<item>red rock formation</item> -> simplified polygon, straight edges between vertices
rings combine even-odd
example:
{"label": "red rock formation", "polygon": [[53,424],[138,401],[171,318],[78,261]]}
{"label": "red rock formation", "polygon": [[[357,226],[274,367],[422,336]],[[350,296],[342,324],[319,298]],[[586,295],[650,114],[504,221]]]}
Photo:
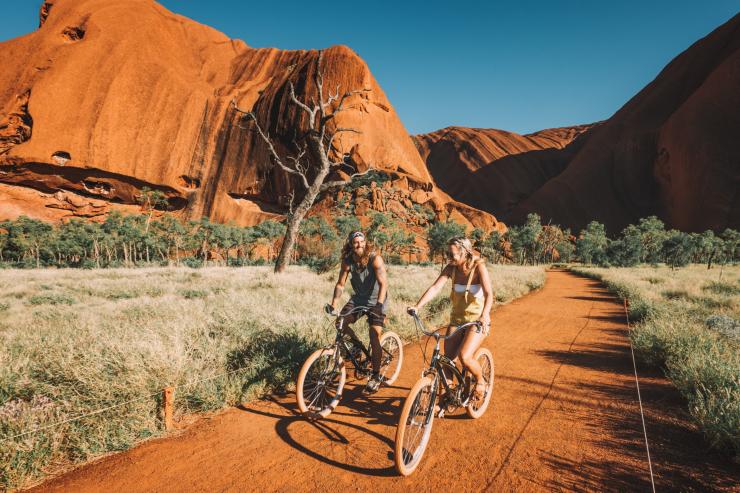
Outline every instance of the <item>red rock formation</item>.
{"label": "red rock formation", "polygon": [[719,230],[729,227],[740,229],[740,147],[738,138],[740,129],[740,14],[693,45],[673,60],[657,77],[604,124],[592,132],[587,142],[564,172],[518,206],[509,217],[520,220],[528,210],[543,212],[566,223],[583,226],[588,218],[598,218],[614,233],[640,217],[657,212],[670,226],[686,231]]}
{"label": "red rock formation", "polygon": [[609,119],[562,149],[557,139],[549,149],[539,150],[529,136],[522,137],[496,131],[449,128],[417,138],[417,144],[437,182],[455,198],[484,209],[511,223],[523,222],[529,212],[538,212],[544,220],[579,229],[595,218],[605,224],[609,233],[617,233],[626,225],[651,214],[658,214],[669,226],[689,231],[740,229],[740,118],[740,15],[737,15],[674,59],[654,80]]}
{"label": "red rock formation", "polygon": [[459,127],[449,127],[435,132],[414,137],[418,149],[437,184],[455,199],[481,209],[495,212],[499,215],[506,214],[521,200],[529,196],[566,167],[568,158],[572,157],[577,145],[569,145],[592,125],[577,126],[544,130],[533,134],[523,135],[496,129],[479,129]]}
{"label": "red rock formation", "polygon": [[[168,197],[170,207],[189,217],[209,216],[213,220],[249,225],[284,212],[290,193],[297,188],[293,179],[269,166],[268,152],[253,132],[240,128],[230,104],[234,99],[242,109],[254,109],[262,126],[277,140],[279,150],[289,148],[296,128],[304,123],[304,115],[288,101],[288,82],[293,81],[300,99],[316,94],[311,82],[318,52],[251,48],[212,29],[168,11],[152,0],[53,0],[42,4],[39,31],[0,44],[0,163],[0,183],[34,188],[48,194],[61,189],[113,203],[133,204],[141,187],[160,190]],[[324,51],[325,88],[347,90],[365,88],[371,91],[352,97],[336,120],[338,126],[359,128],[362,134],[345,133],[335,140],[336,152],[347,155],[360,167],[372,166],[404,179],[410,191],[421,189],[441,208],[463,214],[472,226],[498,227],[492,216],[457,203],[437,190],[412,141],[366,64],[348,48],[340,45]],[[8,200],[0,188],[0,209]],[[29,210],[45,205],[26,203]]]}

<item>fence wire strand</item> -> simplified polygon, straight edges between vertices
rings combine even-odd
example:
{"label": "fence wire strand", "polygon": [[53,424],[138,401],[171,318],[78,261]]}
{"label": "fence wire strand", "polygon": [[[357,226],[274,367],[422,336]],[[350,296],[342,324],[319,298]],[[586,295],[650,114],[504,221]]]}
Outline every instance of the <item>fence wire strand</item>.
{"label": "fence wire strand", "polygon": [[[54,423],[40,427],[7,437],[0,438],[0,442],[8,442],[24,436],[31,435],[69,423],[77,421],[115,409],[133,403],[138,402],[158,396],[162,394],[163,389],[161,391],[108,406],[77,416]],[[191,381],[183,384],[170,387],[174,390],[189,388],[202,383],[243,371],[251,367],[242,367],[237,369],[205,378]]]}
{"label": "fence wire strand", "polygon": [[645,443],[651,483],[653,493],[656,492],[651,458],[650,454],[647,434],[643,408],[637,371],[636,362],[631,336],[631,324],[629,318],[629,313],[627,300],[624,298],[624,307],[629,334],[628,335],[629,340],[634,371],[639,404],[640,412]]}

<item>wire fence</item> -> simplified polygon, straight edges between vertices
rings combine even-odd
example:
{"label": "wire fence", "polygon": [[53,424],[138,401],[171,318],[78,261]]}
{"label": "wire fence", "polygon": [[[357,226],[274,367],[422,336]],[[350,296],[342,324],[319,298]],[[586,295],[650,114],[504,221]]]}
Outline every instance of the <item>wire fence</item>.
{"label": "wire fence", "polygon": [[[656,493],[652,464],[649,447],[645,421],[640,389],[635,356],[631,336],[627,335],[629,340],[636,384],[638,398],[643,431],[649,468],[651,484],[653,493]],[[627,299],[624,299],[624,307],[628,331],[631,332],[631,324],[629,318],[629,311]]]}
{"label": "wire fence", "polygon": [[[0,443],[5,442],[10,442],[18,438],[31,435],[67,424],[78,421],[135,403],[156,397],[164,394],[165,389],[180,390],[192,388],[200,384],[242,372],[252,368],[249,366],[245,366],[236,369],[204,378],[194,380],[178,385],[163,387],[160,391],[131,399],[107,406],[76,416],[30,430],[27,430],[17,434],[5,437],[0,437]],[[333,322],[326,325],[326,332],[324,336],[334,329]]]}
{"label": "wire fence", "polygon": [[6,437],[1,437],[0,442],[9,442],[22,437],[35,434],[44,431],[58,427],[62,425],[82,420],[86,418],[104,413],[134,403],[139,402],[162,395],[167,388],[175,390],[191,388],[200,384],[244,371],[251,368],[246,366],[208,377],[187,382],[179,385],[164,387],[160,391],[131,399],[104,407],[70,418],[47,425]]}

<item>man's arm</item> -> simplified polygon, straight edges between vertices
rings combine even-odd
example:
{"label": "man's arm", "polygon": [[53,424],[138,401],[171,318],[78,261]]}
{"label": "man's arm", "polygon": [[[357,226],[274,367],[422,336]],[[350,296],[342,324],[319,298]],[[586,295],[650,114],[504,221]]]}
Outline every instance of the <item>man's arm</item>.
{"label": "man's arm", "polygon": [[342,295],[346,281],[348,277],[350,271],[350,267],[347,263],[343,261],[341,265],[338,280],[335,286],[332,300],[330,304],[336,310],[337,306],[336,305]]}
{"label": "man's arm", "polygon": [[388,284],[387,281],[387,275],[383,259],[380,255],[376,255],[373,260],[373,266],[376,276],[377,281],[379,286],[378,297],[378,304],[383,304],[386,300]]}

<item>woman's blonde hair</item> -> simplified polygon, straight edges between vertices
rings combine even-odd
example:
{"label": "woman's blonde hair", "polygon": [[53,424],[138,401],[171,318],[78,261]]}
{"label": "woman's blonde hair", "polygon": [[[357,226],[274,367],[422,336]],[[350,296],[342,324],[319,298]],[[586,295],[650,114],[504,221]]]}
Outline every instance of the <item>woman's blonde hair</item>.
{"label": "woman's blonde hair", "polygon": [[454,245],[461,249],[465,257],[465,269],[468,270],[472,269],[475,264],[480,260],[474,249],[471,240],[465,237],[460,236],[451,238],[448,242],[448,246]]}

